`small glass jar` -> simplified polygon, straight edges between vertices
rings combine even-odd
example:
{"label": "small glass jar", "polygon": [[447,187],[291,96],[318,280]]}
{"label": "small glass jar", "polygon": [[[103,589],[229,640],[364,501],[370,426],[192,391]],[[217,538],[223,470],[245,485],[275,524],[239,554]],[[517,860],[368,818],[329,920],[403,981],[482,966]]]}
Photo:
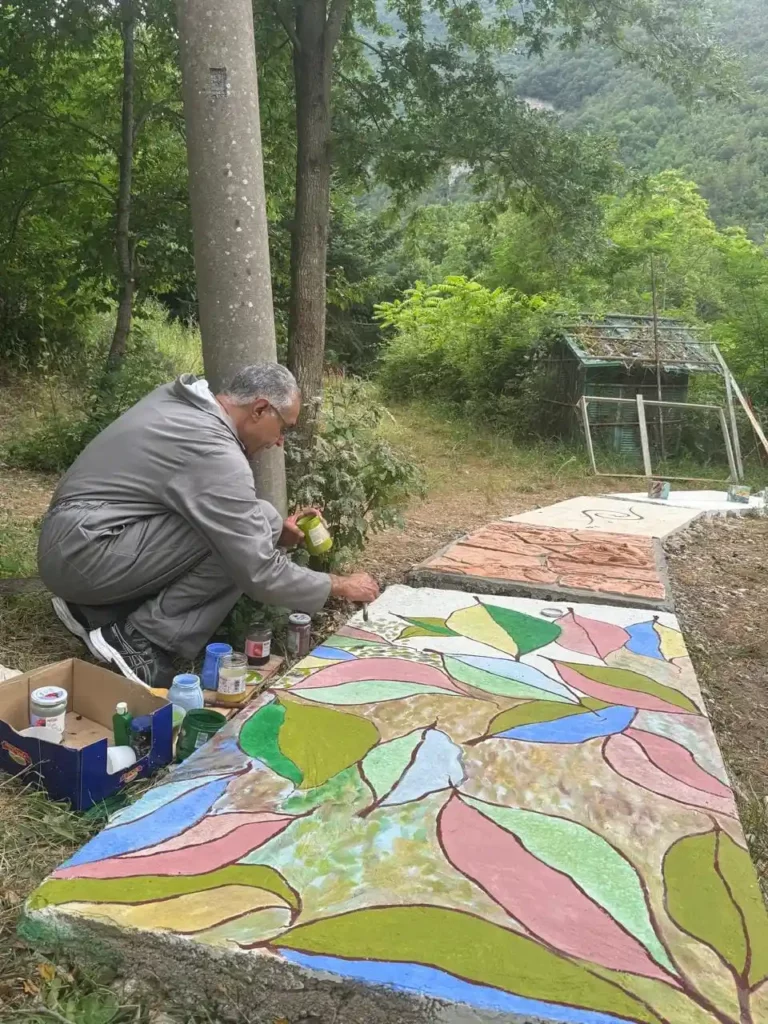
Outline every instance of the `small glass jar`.
{"label": "small glass jar", "polygon": [[63,740],[68,702],[68,691],[62,687],[49,686],[35,689],[30,695],[30,727],[41,727],[50,729],[59,734]]}
{"label": "small glass jar", "polygon": [[218,702],[223,703],[239,703],[242,699],[247,686],[248,665],[246,655],[238,652],[222,656],[219,664],[218,685]]}
{"label": "small glass jar", "polygon": [[150,753],[152,744],[152,720],[150,715],[145,715],[132,718],[130,729],[130,744],[139,760]]}
{"label": "small glass jar", "polygon": [[245,643],[245,652],[249,666],[262,666],[268,663],[271,655],[272,629],[264,620],[255,620],[250,626]]}
{"label": "small glass jar", "polygon": [[175,706],[186,711],[197,709],[204,707],[204,697],[199,677],[193,673],[176,675],[169,690],[167,699]]}
{"label": "small glass jar", "polygon": [[289,616],[286,637],[286,650],[296,658],[303,658],[309,653],[311,646],[311,617],[303,613],[294,613]]}

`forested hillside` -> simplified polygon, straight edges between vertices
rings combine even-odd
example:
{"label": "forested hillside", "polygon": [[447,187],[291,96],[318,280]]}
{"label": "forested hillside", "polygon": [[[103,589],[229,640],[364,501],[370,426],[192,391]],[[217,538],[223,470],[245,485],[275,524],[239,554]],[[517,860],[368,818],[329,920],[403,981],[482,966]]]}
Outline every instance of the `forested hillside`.
{"label": "forested hillside", "polygon": [[731,104],[704,102],[690,111],[681,105],[670,89],[635,68],[620,63],[617,55],[604,47],[591,46],[572,52],[549,51],[542,59],[514,59],[521,95],[553,104],[569,127],[587,127],[615,135],[625,164],[642,172],[656,173],[673,167],[697,182],[718,225],[743,225],[752,237],[762,242],[768,229],[768,4],[765,0],[721,0],[715,14],[717,35],[742,61],[743,73],[739,100]]}

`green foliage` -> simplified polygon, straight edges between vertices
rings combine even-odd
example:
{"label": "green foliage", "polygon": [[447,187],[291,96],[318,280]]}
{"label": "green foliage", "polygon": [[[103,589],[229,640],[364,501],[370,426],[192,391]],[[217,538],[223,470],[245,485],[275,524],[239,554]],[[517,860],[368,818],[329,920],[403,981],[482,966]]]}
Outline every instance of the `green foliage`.
{"label": "green foliage", "polygon": [[61,473],[66,470],[92,438],[150,391],[182,372],[193,372],[200,369],[199,337],[196,331],[168,322],[160,306],[151,304],[141,311],[130,342],[125,362],[117,371],[106,375],[103,370],[112,322],[105,316],[97,318],[91,330],[96,335],[81,363],[82,392],[77,415],[54,408],[40,419],[39,426],[29,434],[7,442],[2,449],[2,458],[9,466]]}
{"label": "green foliage", "polygon": [[369,534],[399,523],[399,510],[410,495],[421,491],[421,479],[415,467],[396,452],[378,433],[379,424],[387,412],[377,399],[373,386],[354,379],[341,379],[327,385],[319,427],[308,450],[287,439],[286,458],[290,504],[295,507],[314,506],[322,508],[335,542],[328,564],[337,566],[362,549]]}
{"label": "green foliage", "polygon": [[509,415],[523,399],[534,352],[534,343],[544,335],[558,313],[567,305],[555,296],[530,296],[499,288],[492,291],[478,283],[462,277],[448,277],[438,285],[428,286],[418,283],[406,293],[406,298],[377,306],[377,314],[384,327],[395,333],[383,357],[380,379],[386,394],[399,399],[424,396],[459,404],[486,415]]}

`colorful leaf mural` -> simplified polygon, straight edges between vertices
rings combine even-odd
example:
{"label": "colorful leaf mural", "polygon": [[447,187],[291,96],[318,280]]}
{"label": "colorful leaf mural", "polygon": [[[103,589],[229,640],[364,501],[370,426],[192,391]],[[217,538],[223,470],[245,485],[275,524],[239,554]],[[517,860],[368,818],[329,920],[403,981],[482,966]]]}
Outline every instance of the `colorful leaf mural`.
{"label": "colorful leaf mural", "polygon": [[747,986],[754,988],[768,977],[768,923],[762,898],[754,876],[748,852],[734,843],[728,834],[718,829],[681,839],[668,850],[664,860],[663,871],[667,894],[667,906],[672,920],[684,931],[714,950],[735,975]]}
{"label": "colorful leaf mural", "polygon": [[280,958],[303,969],[470,1006],[466,1013],[576,1024],[759,1024],[768,984],[768,923],[748,856],[742,846],[735,804],[675,619],[632,609],[555,606],[528,600],[392,588],[371,610],[370,622],[346,625],[261,698],[263,705],[239,717],[160,785],[113,819],[108,827],[45,882],[29,902],[32,914],[175,934],[206,945]]}

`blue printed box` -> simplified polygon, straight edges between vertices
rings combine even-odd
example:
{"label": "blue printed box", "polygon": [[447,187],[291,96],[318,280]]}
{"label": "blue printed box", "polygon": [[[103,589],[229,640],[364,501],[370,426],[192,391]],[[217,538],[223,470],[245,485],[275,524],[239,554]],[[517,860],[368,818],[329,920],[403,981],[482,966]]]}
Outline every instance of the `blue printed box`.
{"label": "blue printed box", "polygon": [[[105,668],[75,658],[43,667],[0,683],[0,770],[15,775],[24,774],[25,778],[42,786],[53,799],[70,801],[74,810],[83,811],[117,792],[134,779],[148,777],[172,760],[172,705],[140,684],[126,679]],[[126,769],[110,775],[107,770],[107,747],[113,744],[112,718],[117,702],[126,702],[131,716],[150,715],[152,724],[150,752]],[[32,690],[47,686],[63,687],[69,694],[64,741],[59,745],[19,734],[30,725],[29,700]]]}

